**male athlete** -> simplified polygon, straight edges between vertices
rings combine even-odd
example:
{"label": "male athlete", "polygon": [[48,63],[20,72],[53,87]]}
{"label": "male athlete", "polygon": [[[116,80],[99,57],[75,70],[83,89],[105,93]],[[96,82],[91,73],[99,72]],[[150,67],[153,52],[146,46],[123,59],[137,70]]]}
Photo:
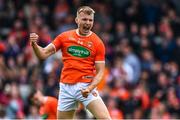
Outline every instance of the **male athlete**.
{"label": "male athlete", "polygon": [[96,88],[96,87],[101,80],[104,71],[105,65],[105,48],[103,43],[101,39],[94,33],[91,30],[94,20],[94,10],[88,6],[81,6],[77,11],[77,17],[74,19],[78,26],[78,28],[73,30],[67,31],[62,33],[55,38],[54,41],[44,48],[40,47],[37,42],[39,36],[35,33],[30,33],[30,42],[35,53],[39,59],[45,59],[60,49],[61,49],[62,53],[62,58],[64,66],[62,70],[60,81],[60,88],[58,104],[58,113],[57,115],[58,119],[72,119],[74,115],[75,111],[78,102],[82,102],[85,107],[93,114],[95,118],[100,119],[111,119],[107,109],[104,103],[100,97]]}
{"label": "male athlete", "polygon": [[39,90],[32,90],[31,93],[30,98],[34,104],[38,106],[39,108],[39,113],[43,120],[44,119],[56,119],[57,117],[57,110],[58,100],[54,97],[48,96],[44,96],[42,92]]}

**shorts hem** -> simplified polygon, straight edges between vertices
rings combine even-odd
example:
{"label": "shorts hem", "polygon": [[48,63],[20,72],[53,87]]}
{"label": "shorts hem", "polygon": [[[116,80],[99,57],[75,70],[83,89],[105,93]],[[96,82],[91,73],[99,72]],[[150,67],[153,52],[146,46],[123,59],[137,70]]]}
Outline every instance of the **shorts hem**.
{"label": "shorts hem", "polygon": [[93,101],[99,99],[101,100],[101,97],[99,95],[97,98],[91,99],[93,100],[86,102],[88,103],[84,102],[83,103],[83,104],[85,108]]}
{"label": "shorts hem", "polygon": [[77,110],[75,108],[71,108],[63,110],[61,108],[61,111],[59,107],[57,110],[61,112],[66,112],[74,110]]}

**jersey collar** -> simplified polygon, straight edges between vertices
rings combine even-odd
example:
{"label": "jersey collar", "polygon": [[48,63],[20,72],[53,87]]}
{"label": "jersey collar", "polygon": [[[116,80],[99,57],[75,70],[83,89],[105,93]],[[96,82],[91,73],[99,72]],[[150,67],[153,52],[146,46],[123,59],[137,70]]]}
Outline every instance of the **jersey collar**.
{"label": "jersey collar", "polygon": [[81,37],[89,37],[92,33],[92,31],[90,31],[90,33],[88,35],[84,36],[80,35],[78,29],[76,29],[76,34]]}

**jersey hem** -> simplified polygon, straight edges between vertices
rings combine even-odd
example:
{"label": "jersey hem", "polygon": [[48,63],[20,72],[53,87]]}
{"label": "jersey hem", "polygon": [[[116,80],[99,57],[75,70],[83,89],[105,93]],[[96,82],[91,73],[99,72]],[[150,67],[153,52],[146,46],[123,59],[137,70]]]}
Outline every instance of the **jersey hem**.
{"label": "jersey hem", "polygon": [[70,84],[75,84],[80,82],[85,83],[89,83],[93,81],[91,80],[81,80],[77,81],[71,82],[73,81],[69,82],[71,81],[59,81],[59,83]]}

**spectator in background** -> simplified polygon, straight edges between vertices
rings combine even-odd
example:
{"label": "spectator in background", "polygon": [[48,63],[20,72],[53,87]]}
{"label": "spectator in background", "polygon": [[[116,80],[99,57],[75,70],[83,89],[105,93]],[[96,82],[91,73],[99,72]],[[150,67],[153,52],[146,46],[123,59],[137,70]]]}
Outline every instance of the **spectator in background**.
{"label": "spectator in background", "polygon": [[180,69],[180,55],[179,57],[180,53],[180,37],[177,37],[176,42],[176,46],[173,51],[172,59],[178,64],[178,65]]}
{"label": "spectator in background", "polygon": [[143,22],[146,24],[152,24],[150,23],[157,24],[158,23],[160,19],[161,11],[159,7],[157,6],[160,4],[159,1],[154,2],[154,0],[147,0],[149,1],[145,1],[143,7],[142,12],[143,10]]}
{"label": "spectator in background", "polygon": [[132,66],[131,66],[127,63],[126,63],[121,55],[118,55],[114,60],[114,66],[111,70],[111,76],[112,74],[111,78],[114,79],[122,81],[122,83],[126,83],[124,84],[128,83],[130,84],[134,82],[133,79],[134,75],[133,77],[134,73],[132,72],[134,72]]}
{"label": "spectator in background", "polygon": [[[31,91],[30,100],[32,100],[33,104],[37,106],[38,108],[39,106],[39,113],[42,119],[56,119],[57,117],[57,108],[58,100],[54,97],[48,96],[44,96],[42,92],[39,90],[34,90],[34,89]],[[36,108],[31,108],[32,110]],[[33,107],[32,105],[31,107]]]}
{"label": "spectator in background", "polygon": [[180,99],[180,76],[177,77],[179,78],[177,78],[175,83],[176,83],[175,87],[177,96],[179,101]]}
{"label": "spectator in background", "polygon": [[15,82],[11,84],[10,89],[10,98],[7,106],[6,113],[7,118],[12,119],[18,118],[21,119],[25,118],[25,114],[23,110],[24,110],[24,104],[22,99],[20,95],[18,87],[19,87],[17,83],[15,83]]}
{"label": "spectator in background", "polygon": [[100,23],[102,30],[102,32],[110,32],[112,28],[112,17],[110,16],[111,8],[108,4],[105,4],[101,2],[98,2],[96,8],[97,6],[97,10],[98,10],[96,15],[95,18],[98,23]]}
{"label": "spectator in background", "polygon": [[107,102],[107,107],[109,112],[112,119],[123,119],[123,115],[121,110],[119,110],[117,106],[117,102],[115,98],[111,97],[113,98],[109,98]]}
{"label": "spectator in background", "polygon": [[144,49],[141,53],[141,60],[142,58],[141,64],[142,70],[148,70],[148,72],[151,68],[154,62],[154,57],[152,51],[148,49]]}
{"label": "spectator in background", "polygon": [[125,57],[124,60],[124,62],[128,63],[132,68],[133,70],[133,79],[131,83],[134,84],[138,82],[139,80],[140,75],[141,71],[141,68],[139,59],[136,55],[135,53],[134,55],[132,48],[129,44],[130,43],[124,43],[126,44],[122,44],[121,49],[122,52]]}
{"label": "spectator in background", "polygon": [[130,24],[129,29],[128,40],[129,38],[130,43],[132,46],[132,48],[136,51],[134,52],[138,52],[140,48],[139,46],[140,40],[139,33],[138,35],[139,29],[139,27],[137,23],[134,22]]}
{"label": "spectator in background", "polygon": [[160,45],[157,46],[156,51],[157,54],[160,60],[165,63],[166,62],[167,62],[171,59],[169,58],[173,58],[173,57],[171,53],[173,53],[173,49],[174,50],[176,46],[175,45],[175,41],[172,30],[171,29],[166,31],[165,31],[162,36],[162,40]]}
{"label": "spectator in background", "polygon": [[131,22],[135,22],[139,24],[143,22],[143,16],[142,18],[143,14],[143,11],[142,4],[140,0],[131,0],[127,2],[123,7],[123,14],[122,18],[124,22],[125,21],[127,25],[133,23]]}
{"label": "spectator in background", "polygon": [[116,26],[115,30],[116,29],[115,35],[115,39],[116,39],[115,43],[118,43],[120,41],[122,41],[120,40],[128,36],[127,35],[126,31],[127,33],[126,26],[123,22],[118,21],[120,22],[117,22],[115,26]]}
{"label": "spectator in background", "polygon": [[169,114],[165,105],[163,102],[161,102],[159,103],[154,106],[152,106],[151,113],[150,114],[150,118],[153,119],[170,119],[170,114]]}
{"label": "spectator in background", "polygon": [[166,95],[167,99],[166,97],[167,101],[167,106],[168,112],[172,115],[172,119],[179,118],[180,118],[180,105],[178,97],[177,99],[177,95],[175,89],[175,88],[172,87],[168,89],[167,96]]}
{"label": "spectator in background", "polygon": [[29,109],[29,116],[28,114],[27,119],[41,119],[41,115],[40,117],[38,110],[39,112],[38,108],[39,107],[35,105],[31,105]]}

